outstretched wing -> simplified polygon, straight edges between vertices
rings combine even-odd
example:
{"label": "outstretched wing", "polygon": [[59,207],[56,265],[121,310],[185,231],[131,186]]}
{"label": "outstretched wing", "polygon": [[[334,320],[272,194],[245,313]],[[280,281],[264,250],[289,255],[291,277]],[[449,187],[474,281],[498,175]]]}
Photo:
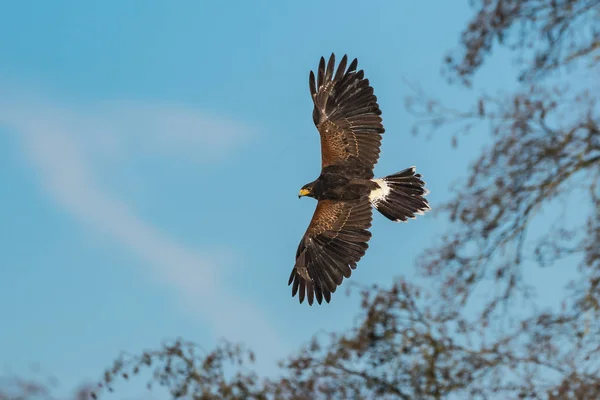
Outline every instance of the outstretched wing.
{"label": "outstretched wing", "polygon": [[311,306],[315,297],[320,305],[323,298],[329,303],[331,295],[342,282],[343,278],[348,278],[367,249],[371,233],[367,230],[371,226],[372,208],[368,198],[358,200],[349,202],[345,201],[320,200],[307,230],[299,245],[296,256],[296,262],[289,279],[288,285],[293,283],[292,297],[299,293],[299,302],[303,302],[306,296]]}
{"label": "outstretched wing", "polygon": [[379,157],[381,140],[381,136],[385,131],[382,124],[381,112],[373,89],[365,78],[362,70],[356,71],[357,59],[354,59],[346,70],[347,56],[343,57],[334,75],[335,54],[332,54],[326,66],[325,59],[321,56],[316,81],[313,71],[310,72],[309,84],[311,94],[314,104],[313,119],[321,137],[322,168],[350,161],[363,167],[366,171],[370,171],[368,178],[372,177],[372,170]]}

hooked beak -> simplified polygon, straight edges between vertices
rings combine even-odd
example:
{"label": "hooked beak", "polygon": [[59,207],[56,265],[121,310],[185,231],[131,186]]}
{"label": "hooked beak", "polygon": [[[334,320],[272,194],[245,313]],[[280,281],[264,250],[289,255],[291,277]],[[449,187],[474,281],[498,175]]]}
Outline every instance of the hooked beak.
{"label": "hooked beak", "polygon": [[304,197],[302,196],[307,196],[310,192],[310,190],[306,189],[302,189],[299,191],[298,198]]}

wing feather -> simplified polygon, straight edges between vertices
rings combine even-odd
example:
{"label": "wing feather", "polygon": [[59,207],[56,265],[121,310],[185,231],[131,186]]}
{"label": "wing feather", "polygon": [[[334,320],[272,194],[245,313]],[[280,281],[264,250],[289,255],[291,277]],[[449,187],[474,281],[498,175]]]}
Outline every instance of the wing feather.
{"label": "wing feather", "polygon": [[381,136],[384,132],[379,106],[373,89],[370,85],[368,79],[364,79],[364,74],[362,70],[356,71],[358,62],[355,58],[346,70],[347,56],[343,57],[334,73],[336,56],[332,54],[327,62],[321,57],[317,72],[317,80],[315,84],[315,75],[311,70],[309,78],[309,84],[310,92],[314,102],[313,119],[321,137],[322,168],[332,165],[352,163],[361,166],[362,175],[367,178],[371,178],[373,168],[379,159]]}
{"label": "wing feather", "polygon": [[292,284],[292,297],[298,294],[300,303],[307,299],[309,304],[313,305],[314,299],[321,305],[323,298],[328,303],[338,286],[342,284],[344,278],[349,278],[358,261],[363,257],[368,247],[368,242],[371,236],[369,230],[372,218],[372,207],[367,197],[354,201],[320,200],[308,228],[299,245],[296,255],[296,262],[289,279],[288,284]]}

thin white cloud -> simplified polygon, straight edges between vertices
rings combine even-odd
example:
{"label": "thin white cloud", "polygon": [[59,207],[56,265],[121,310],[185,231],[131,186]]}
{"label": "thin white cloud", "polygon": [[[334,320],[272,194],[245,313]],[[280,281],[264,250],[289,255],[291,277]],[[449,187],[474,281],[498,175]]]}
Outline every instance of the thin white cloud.
{"label": "thin white cloud", "polygon": [[41,184],[56,202],[85,226],[109,236],[115,243],[130,251],[142,260],[156,280],[173,288],[181,297],[186,308],[205,319],[216,335],[243,341],[263,354],[281,354],[284,348],[283,342],[262,311],[235,293],[219,275],[219,266],[215,261],[178,242],[157,227],[137,216],[133,208],[100,184],[96,171],[102,170],[103,165],[136,152],[142,152],[160,156],[191,156],[196,163],[224,155],[250,133],[243,125],[208,116],[195,110],[174,105],[148,104],[122,101],[86,107],[69,107],[35,97],[24,98],[13,92],[9,99],[6,93],[0,99],[0,125],[5,125],[22,139],[26,156],[36,170]]}

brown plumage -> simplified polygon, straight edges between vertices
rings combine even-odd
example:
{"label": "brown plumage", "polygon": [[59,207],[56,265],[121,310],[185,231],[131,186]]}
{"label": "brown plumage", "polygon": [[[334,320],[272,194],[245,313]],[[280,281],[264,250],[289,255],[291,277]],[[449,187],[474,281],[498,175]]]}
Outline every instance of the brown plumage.
{"label": "brown plumage", "polygon": [[292,297],[300,290],[299,299],[302,304],[306,292],[309,304],[313,304],[313,295],[317,297],[318,304],[322,302],[323,296],[329,303],[331,295],[342,282],[344,277],[349,278],[358,261],[365,254],[371,234],[367,229],[371,226],[372,212],[368,199],[363,199],[352,201],[322,200],[318,202],[317,207],[306,233],[298,248],[296,255],[297,259],[296,267],[292,272],[289,283],[293,282]]}
{"label": "brown plumage", "polygon": [[319,178],[303,187],[299,196],[309,196],[317,199],[318,203],[308,228],[298,247],[295,265],[288,282],[292,287],[292,296],[298,295],[301,304],[306,297],[311,306],[315,299],[321,305],[323,298],[328,302],[344,278],[349,278],[367,249],[371,233],[372,207],[376,208],[386,217],[395,221],[405,221],[429,209],[429,205],[423,196],[427,194],[424,183],[413,167],[381,179],[373,179],[373,169],[379,157],[381,140],[384,131],[376,96],[362,70],[357,71],[357,59],[353,60],[347,68],[347,56],[343,57],[336,71],[333,53],[328,62],[321,58],[316,78],[311,70],[309,80],[310,92],[314,103],[313,120],[321,137],[322,169]]}
{"label": "brown plumage", "polygon": [[385,133],[382,123],[381,114],[373,88],[369,84],[369,80],[364,78],[364,71],[356,71],[358,62],[355,58],[346,71],[347,55],[343,57],[333,76],[335,57],[333,53],[325,67],[325,59],[321,57],[318,70],[316,84],[314,74],[311,70],[309,80],[310,92],[314,103],[313,120],[321,136],[322,168],[351,161],[355,162],[371,172],[379,157],[381,140],[381,134]]}

